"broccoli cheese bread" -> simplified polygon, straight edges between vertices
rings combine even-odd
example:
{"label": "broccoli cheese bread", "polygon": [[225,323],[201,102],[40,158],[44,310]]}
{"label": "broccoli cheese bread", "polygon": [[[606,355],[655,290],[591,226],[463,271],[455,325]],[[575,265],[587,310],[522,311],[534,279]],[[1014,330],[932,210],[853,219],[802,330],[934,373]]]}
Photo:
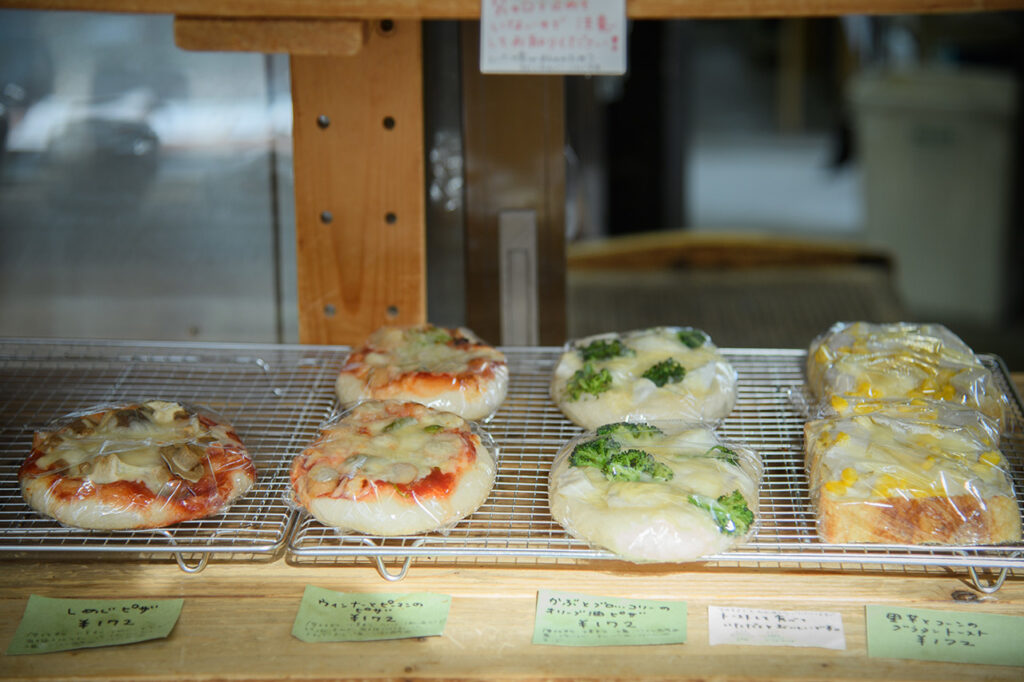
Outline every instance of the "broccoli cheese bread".
{"label": "broccoli cheese bread", "polygon": [[808,385],[815,398],[841,409],[861,398],[880,400],[922,399],[949,402],[977,409],[998,423],[1002,420],[1006,408],[1005,399],[995,385],[991,374],[962,340],[942,325],[901,323],[881,324],[856,322],[837,324],[813,341],[809,349],[806,366]]}
{"label": "broccoli cheese bread", "polygon": [[592,336],[567,343],[552,376],[550,391],[553,400],[571,421],[587,429],[620,421],[644,421],[655,423],[662,421],[710,422],[726,417],[736,402],[736,373],[704,332],[692,328],[658,327],[619,334],[614,333]]}
{"label": "broccoli cheese bread", "polygon": [[998,448],[998,431],[993,421],[975,410],[956,405],[918,399],[907,401],[861,402],[856,414],[832,414],[805,424],[806,461],[811,498],[816,508],[819,537],[828,543],[957,544],[993,544],[1021,539],[1020,515],[1004,458]]}
{"label": "broccoli cheese bread", "polygon": [[719,553],[747,539],[753,533],[757,511],[761,464],[759,458],[747,449],[722,442],[710,429],[699,427],[660,428],[643,423],[613,423],[573,439],[560,450],[549,475],[549,504],[553,518],[573,536],[635,562],[684,562]]}

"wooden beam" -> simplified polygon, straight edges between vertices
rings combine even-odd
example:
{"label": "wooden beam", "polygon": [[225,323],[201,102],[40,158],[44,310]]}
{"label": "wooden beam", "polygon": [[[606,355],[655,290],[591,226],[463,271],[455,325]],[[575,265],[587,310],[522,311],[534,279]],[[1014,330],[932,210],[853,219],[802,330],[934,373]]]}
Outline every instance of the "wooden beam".
{"label": "wooden beam", "polygon": [[421,29],[419,20],[372,23],[364,48],[353,57],[293,56],[291,62],[297,246],[299,336],[302,343],[355,344],[383,323],[410,324],[425,322],[425,220]]}
{"label": "wooden beam", "polygon": [[353,56],[361,50],[366,38],[366,22],[356,20],[334,19],[209,18],[189,16],[176,16],[174,22],[175,44],[182,49],[200,51],[283,53],[305,56]]}
{"label": "wooden beam", "polygon": [[[481,0],[304,0],[300,3],[293,0],[0,0],[0,7],[52,10],[101,11],[129,13],[151,13],[208,16],[382,18],[405,19],[480,19]],[[627,15],[633,19],[705,18],[813,16],[841,16],[851,14],[923,14],[1013,10],[1022,10],[1022,0],[628,0]]]}

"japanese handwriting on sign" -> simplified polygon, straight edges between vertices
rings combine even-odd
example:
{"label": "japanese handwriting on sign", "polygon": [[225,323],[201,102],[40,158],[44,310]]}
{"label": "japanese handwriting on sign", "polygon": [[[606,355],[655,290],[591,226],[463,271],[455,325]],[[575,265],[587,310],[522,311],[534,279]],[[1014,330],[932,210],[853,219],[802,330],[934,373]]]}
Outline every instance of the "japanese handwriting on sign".
{"label": "japanese handwriting on sign", "polygon": [[558,592],[540,591],[538,597],[533,643],[573,646],[675,643],[686,641],[686,603],[608,598]]}
{"label": "japanese handwriting on sign", "polygon": [[950,647],[960,646],[967,647],[976,647],[979,639],[988,635],[978,624],[966,619],[937,617],[932,618],[913,613],[902,614],[897,612],[889,611],[884,616],[892,625],[892,632],[911,632],[920,645],[930,644]]}
{"label": "japanese handwriting on sign", "polygon": [[9,654],[41,653],[91,647],[125,644],[165,637],[171,632],[180,614],[183,603],[182,599],[144,601],[130,600],[53,599],[32,595],[15,637],[8,650]]}
{"label": "japanese handwriting on sign", "polygon": [[363,641],[440,635],[444,629],[450,604],[450,596],[425,593],[402,595],[380,594],[345,594],[307,585],[291,634],[306,642],[329,641]]}
{"label": "japanese handwriting on sign", "polygon": [[868,652],[871,657],[908,659],[1024,666],[1024,647],[1019,646],[1024,639],[1024,617],[987,613],[980,611],[949,611],[875,605],[865,606]]}
{"label": "japanese handwriting on sign", "polygon": [[484,0],[481,10],[481,71],[485,73],[623,73],[625,69],[625,34],[626,20],[624,0]]}
{"label": "japanese handwriting on sign", "polygon": [[846,649],[841,616],[837,613],[806,611],[782,611],[733,607],[722,607],[708,606],[709,644],[744,644],[757,645],[818,647],[836,649]]}

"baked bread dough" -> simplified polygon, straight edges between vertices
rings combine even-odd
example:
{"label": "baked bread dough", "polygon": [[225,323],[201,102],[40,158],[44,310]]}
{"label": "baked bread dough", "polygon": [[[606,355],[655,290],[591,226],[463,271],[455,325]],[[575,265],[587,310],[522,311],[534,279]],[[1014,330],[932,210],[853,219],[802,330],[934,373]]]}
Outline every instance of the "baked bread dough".
{"label": "baked bread dough", "polygon": [[445,529],[476,510],[490,494],[496,472],[495,449],[490,437],[457,415],[410,402],[372,400],[362,402],[322,429],[319,437],[294,460],[291,469],[293,500],[325,525],[380,536],[406,535]]}
{"label": "baked bread dough", "polygon": [[983,366],[969,346],[944,326],[936,324],[839,322],[812,342],[809,349],[806,369],[808,386],[817,401],[836,403],[833,407],[840,408],[854,399],[889,400],[920,399],[949,402],[977,409],[1000,424],[1007,408],[1006,399],[996,385],[991,372]]}
{"label": "baked bread dough", "polygon": [[861,402],[854,414],[832,414],[805,424],[805,445],[810,494],[818,516],[818,534],[823,541],[831,543],[950,544],[973,545],[1020,541],[1021,519],[1008,471],[1007,461],[998,448],[999,434],[993,421],[975,410],[952,404],[918,399],[909,401]]}
{"label": "baked bread dough", "polygon": [[569,342],[564,349],[551,378],[550,391],[552,399],[570,420],[583,428],[592,430],[603,424],[625,421],[710,423],[726,417],[735,405],[737,373],[703,331],[684,327],[657,327],[623,333],[611,333],[592,336]]}
{"label": "baked bread dough", "polygon": [[454,413],[468,420],[481,420],[493,414],[506,397],[509,372],[504,354],[483,342],[470,330],[463,328],[446,328],[428,324],[408,327],[385,326],[372,333],[363,345],[350,353],[336,381],[336,392],[342,405],[348,408],[366,399],[412,401]]}
{"label": "baked bread dough", "polygon": [[159,528],[220,513],[252,486],[256,478],[255,466],[232,426],[211,413],[173,401],[151,400],[139,403],[97,406],[66,416],[34,434],[33,448],[18,473],[23,496],[32,508],[69,526],[106,530]]}
{"label": "baked bread dough", "polygon": [[573,536],[634,562],[687,562],[726,551],[753,535],[758,511],[758,488],[762,470],[759,458],[747,448],[725,443],[709,428],[678,425],[660,428],[642,423],[610,424],[572,439],[558,453],[549,476],[549,504],[552,517]]}

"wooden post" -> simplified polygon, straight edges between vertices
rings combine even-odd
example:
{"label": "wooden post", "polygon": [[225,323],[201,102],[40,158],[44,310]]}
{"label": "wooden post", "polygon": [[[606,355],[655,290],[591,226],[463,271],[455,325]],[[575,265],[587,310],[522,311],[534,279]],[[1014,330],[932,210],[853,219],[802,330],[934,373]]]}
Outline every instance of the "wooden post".
{"label": "wooden post", "polygon": [[364,48],[352,57],[291,56],[297,248],[299,338],[302,343],[355,344],[382,323],[409,324],[425,322],[425,218],[421,29],[420,21],[372,22]]}

